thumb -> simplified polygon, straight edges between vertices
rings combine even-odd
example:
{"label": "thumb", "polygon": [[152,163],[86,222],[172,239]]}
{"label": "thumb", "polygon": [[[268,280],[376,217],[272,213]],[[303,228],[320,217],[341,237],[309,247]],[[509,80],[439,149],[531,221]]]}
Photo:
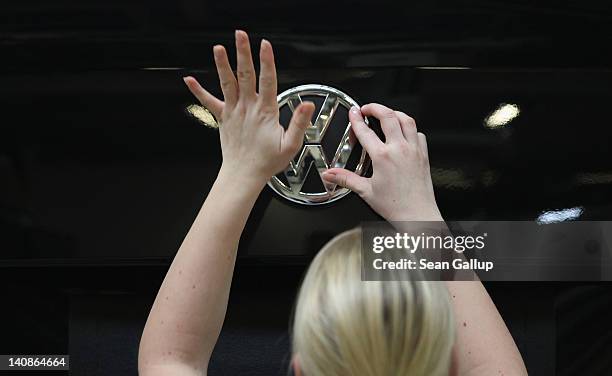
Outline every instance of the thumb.
{"label": "thumb", "polygon": [[322,174],[322,178],[327,182],[331,183],[336,184],[342,187],[347,188],[355,192],[361,196],[366,192],[369,187],[369,179],[361,176],[351,171],[345,169],[339,168],[332,168],[327,170]]}
{"label": "thumb", "polygon": [[289,152],[293,155],[297,152],[302,145],[305,131],[310,124],[315,108],[314,103],[310,102],[303,102],[295,109],[289,125],[283,136],[281,147],[282,152]]}

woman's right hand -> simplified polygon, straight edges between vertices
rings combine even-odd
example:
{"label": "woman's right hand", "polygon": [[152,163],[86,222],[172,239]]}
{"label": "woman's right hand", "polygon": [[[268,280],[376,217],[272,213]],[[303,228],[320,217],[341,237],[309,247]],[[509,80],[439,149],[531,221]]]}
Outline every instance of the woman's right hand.
{"label": "woman's right hand", "polygon": [[239,178],[253,180],[260,190],[271,177],[284,169],[302,146],[305,129],[310,123],[315,107],[312,102],[303,102],[294,111],[289,125],[286,130],[279,123],[279,110],[277,100],[277,75],[272,47],[269,41],[261,40],[260,59],[259,92],[256,91],[256,73],[252,59],[249,39],[247,33],[239,30],[235,33],[237,57],[237,72],[234,76],[225,48],[219,44],[213,48],[214,57],[224,98],[223,102],[201,87],[194,77],[185,77],[184,81],[194,95],[220,122],[219,130],[223,161],[220,175],[223,171],[234,180]]}
{"label": "woman's right hand", "polygon": [[[360,107],[353,107],[348,113],[355,135],[372,160],[373,174],[371,178],[362,177],[351,171],[339,168],[332,168],[323,174],[324,180],[350,189],[360,195],[374,210],[388,221],[443,221],[442,217],[436,204],[430,172],[427,145],[425,135],[417,131],[415,121],[403,112],[395,111],[379,104],[372,103]],[[364,121],[364,116],[373,116],[379,120],[386,139],[384,143]]]}

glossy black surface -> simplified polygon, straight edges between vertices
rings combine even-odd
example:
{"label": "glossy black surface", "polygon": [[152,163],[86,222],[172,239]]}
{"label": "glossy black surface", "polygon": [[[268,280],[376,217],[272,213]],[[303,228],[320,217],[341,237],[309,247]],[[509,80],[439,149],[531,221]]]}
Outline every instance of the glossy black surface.
{"label": "glossy black surface", "polygon": [[[439,206],[447,219],[537,219],[546,211],[571,209],[556,216],[578,219],[612,219],[612,153],[609,109],[612,98],[612,8],[608,1],[318,1],[123,1],[4,1],[0,13],[0,260],[2,354],[71,354],[72,375],[135,374],[138,341],[148,310],[169,263],[211,185],[221,158],[216,132],[202,127],[184,111],[193,102],[180,77],[191,73],[218,94],[211,49],[216,42],[231,45],[234,28],[246,28],[255,44],[263,36],[274,42],[281,90],[303,83],[324,83],[344,90],[360,102],[378,101],[412,114],[428,137],[432,170]],[[286,203],[266,188],[257,204],[243,237],[225,325],[213,357],[210,374],[285,375],[290,351],[287,340],[288,315],[307,260],[332,234],[375,216],[354,194],[329,207],[307,208]],[[609,283],[487,283],[487,287],[521,351],[531,375],[609,375],[612,368],[609,318],[612,311]],[[521,113],[504,127],[489,130],[483,122],[502,102],[517,105]]]}
{"label": "glossy black surface", "polygon": [[[221,159],[217,133],[203,127],[185,113],[185,106],[194,102],[180,78],[191,73],[218,95],[219,91],[210,51],[214,43],[230,44],[235,26],[250,30],[253,44],[263,36],[274,42],[281,90],[303,83],[322,83],[340,88],[362,103],[377,101],[411,114],[428,138],[433,177],[440,208],[447,219],[535,219],[545,211],[580,208],[578,219],[610,219],[612,178],[609,115],[612,82],[611,11],[604,1],[587,3],[472,2],[352,3],[314,1],[304,5],[284,2],[158,2],[145,5],[135,2],[90,3],[29,1],[4,5],[0,30],[0,107],[0,247],[3,260],[56,259],[91,262],[168,258],[175,252],[213,181]],[[241,242],[241,257],[309,255],[338,231],[377,217],[355,194],[327,207],[312,208],[286,203],[266,187],[257,204]],[[519,116],[500,129],[487,129],[483,120],[504,102],[517,105]]]}

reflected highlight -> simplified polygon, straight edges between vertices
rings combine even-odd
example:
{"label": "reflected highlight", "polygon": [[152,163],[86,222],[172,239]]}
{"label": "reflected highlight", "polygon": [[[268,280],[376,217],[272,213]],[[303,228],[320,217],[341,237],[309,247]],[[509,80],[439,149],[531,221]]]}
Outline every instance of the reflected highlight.
{"label": "reflected highlight", "polygon": [[508,124],[520,114],[520,108],[515,104],[508,104],[504,103],[500,104],[498,108],[485,118],[484,123],[485,127],[492,129],[500,128]]}
{"label": "reflected highlight", "polygon": [[546,211],[540,214],[536,220],[537,224],[546,224],[562,222],[567,221],[574,220],[581,216],[584,211],[582,207],[576,207],[572,208],[562,209],[560,210]]}
{"label": "reflected highlight", "polygon": [[216,129],[220,128],[215,118],[211,112],[206,108],[200,105],[194,104],[190,104],[186,109],[186,111],[204,125],[210,128]]}

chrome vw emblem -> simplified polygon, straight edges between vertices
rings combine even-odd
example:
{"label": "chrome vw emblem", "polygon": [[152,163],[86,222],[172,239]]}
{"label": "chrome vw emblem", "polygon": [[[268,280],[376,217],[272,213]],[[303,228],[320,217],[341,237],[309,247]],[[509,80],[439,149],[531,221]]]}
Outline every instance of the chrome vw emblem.
{"label": "chrome vw emblem", "polygon": [[[302,99],[321,98],[322,102],[315,120],[306,129],[303,148],[282,173],[273,177],[267,184],[281,196],[293,202],[308,205],[317,205],[333,202],[347,195],[351,190],[324,182],[320,175],[326,170],[333,167],[345,168],[357,141],[351,133],[351,125],[348,119],[348,110],[353,106],[359,106],[356,102],[346,94],[339,90],[325,85],[309,84],[289,89],[278,95],[277,99],[280,111],[286,106],[292,111],[301,103]],[[344,128],[340,141],[331,159],[324,149],[322,143],[335,116],[346,116],[346,121],[342,123]],[[313,164],[318,173],[322,188],[318,191],[305,191],[304,186]],[[353,170],[358,174],[363,174],[367,164],[367,154],[363,149]],[[339,106],[345,107],[344,115],[340,115]]]}

